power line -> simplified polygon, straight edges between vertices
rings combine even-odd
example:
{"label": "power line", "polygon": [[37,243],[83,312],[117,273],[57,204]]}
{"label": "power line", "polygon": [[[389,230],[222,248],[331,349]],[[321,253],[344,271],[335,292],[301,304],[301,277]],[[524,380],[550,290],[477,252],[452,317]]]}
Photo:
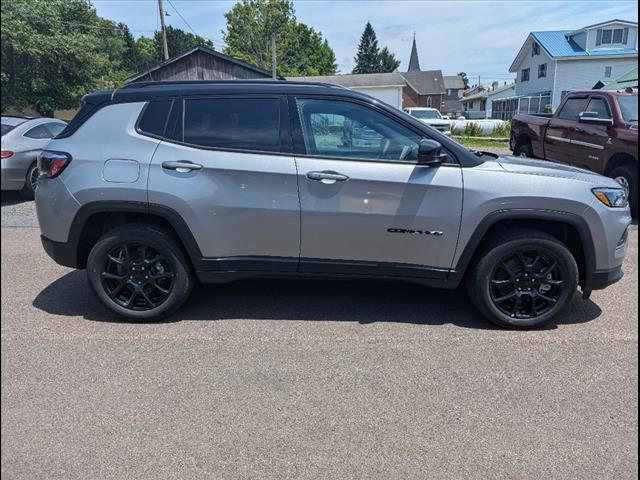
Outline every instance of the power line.
{"label": "power line", "polygon": [[192,32],[194,35],[199,36],[191,26],[181,14],[177,9],[173,3],[172,4],[171,0],[167,0],[174,10],[186,25]]}

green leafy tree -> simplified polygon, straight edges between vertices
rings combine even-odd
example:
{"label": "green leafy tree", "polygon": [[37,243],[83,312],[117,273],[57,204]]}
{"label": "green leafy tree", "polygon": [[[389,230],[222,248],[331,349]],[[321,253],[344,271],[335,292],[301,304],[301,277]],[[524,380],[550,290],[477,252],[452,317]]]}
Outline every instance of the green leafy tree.
{"label": "green leafy tree", "polygon": [[400,61],[396,59],[395,54],[391,53],[386,46],[381,50],[379,55],[380,67],[380,72],[392,72],[398,69],[400,65]]}
{"label": "green leafy tree", "polygon": [[1,2],[1,79],[2,109],[12,106],[18,108],[33,107],[41,114],[51,116],[56,109],[74,108],[78,105],[80,97],[87,92],[104,86],[122,67],[123,42],[114,23],[100,18],[87,0],[13,0]]}
{"label": "green leafy tree", "polygon": [[276,49],[277,69],[280,74],[288,76],[330,74],[335,73],[337,67],[334,54],[327,41],[322,38],[322,34],[304,24],[297,22],[292,2],[288,0],[241,0],[226,14],[227,28],[223,33],[223,39],[226,45],[224,53],[270,71],[272,58],[272,34],[276,34]]}
{"label": "green leafy tree", "polygon": [[355,74],[378,73],[392,72],[398,68],[400,63],[395,56],[386,46],[380,51],[376,35],[371,23],[367,22],[361,38],[356,56],[354,59],[356,64],[352,72]]}
{"label": "green leafy tree", "polygon": [[[201,37],[171,26],[167,26],[166,29],[168,49],[170,57],[175,57],[197,46],[204,46],[210,48],[214,46],[212,42]],[[162,62],[164,59],[162,48],[162,35],[160,31],[156,31],[154,35],[154,41],[156,45],[156,57],[154,63]]]}
{"label": "green leafy tree", "polygon": [[463,80],[464,88],[469,88],[469,82],[467,74],[464,72],[459,72],[457,75]]}

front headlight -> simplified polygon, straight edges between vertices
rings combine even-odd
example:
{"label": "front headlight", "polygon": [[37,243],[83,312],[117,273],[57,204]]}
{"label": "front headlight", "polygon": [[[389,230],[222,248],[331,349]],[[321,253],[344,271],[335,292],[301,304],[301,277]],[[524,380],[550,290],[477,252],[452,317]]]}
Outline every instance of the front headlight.
{"label": "front headlight", "polygon": [[628,204],[627,190],[623,188],[604,188],[596,188],[592,189],[593,194],[604,204],[609,207],[626,207]]}

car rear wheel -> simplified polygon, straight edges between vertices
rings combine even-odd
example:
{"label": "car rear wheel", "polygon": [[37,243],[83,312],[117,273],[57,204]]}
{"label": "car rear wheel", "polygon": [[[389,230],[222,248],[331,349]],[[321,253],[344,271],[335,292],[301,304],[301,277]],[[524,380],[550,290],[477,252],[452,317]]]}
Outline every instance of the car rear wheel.
{"label": "car rear wheel", "polygon": [[549,324],[573,297],[576,291],[578,278],[578,268],[575,260],[566,246],[553,237],[544,233],[535,231],[519,231],[495,237],[488,242],[467,280],[467,288],[470,299],[482,314],[495,324],[510,328],[535,328]]}
{"label": "car rear wheel", "polygon": [[33,199],[39,183],[39,171],[35,163],[29,167],[25,179],[25,184],[20,193],[21,196],[26,199]]}
{"label": "car rear wheel", "polygon": [[152,321],[160,319],[176,311],[188,297],[192,288],[194,281],[189,262],[178,241],[172,233],[160,227],[144,225],[125,225],[109,231],[103,235],[91,250],[87,262],[87,271],[90,285],[102,302],[110,309],[129,320],[138,321]]}
{"label": "car rear wheel", "polygon": [[626,188],[628,193],[630,206],[633,216],[637,216],[637,169],[627,165],[615,168],[610,172],[609,176]]}

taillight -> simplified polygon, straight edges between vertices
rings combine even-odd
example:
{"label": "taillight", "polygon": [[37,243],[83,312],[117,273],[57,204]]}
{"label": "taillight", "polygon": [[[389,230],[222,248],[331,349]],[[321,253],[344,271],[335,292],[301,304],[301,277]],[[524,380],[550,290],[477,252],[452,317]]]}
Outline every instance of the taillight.
{"label": "taillight", "polygon": [[12,157],[14,153],[13,151],[5,150],[1,150],[1,157],[2,159]]}
{"label": "taillight", "polygon": [[37,164],[40,175],[50,178],[55,178],[66,168],[71,161],[71,157],[68,153],[55,151],[43,150],[38,157]]}

